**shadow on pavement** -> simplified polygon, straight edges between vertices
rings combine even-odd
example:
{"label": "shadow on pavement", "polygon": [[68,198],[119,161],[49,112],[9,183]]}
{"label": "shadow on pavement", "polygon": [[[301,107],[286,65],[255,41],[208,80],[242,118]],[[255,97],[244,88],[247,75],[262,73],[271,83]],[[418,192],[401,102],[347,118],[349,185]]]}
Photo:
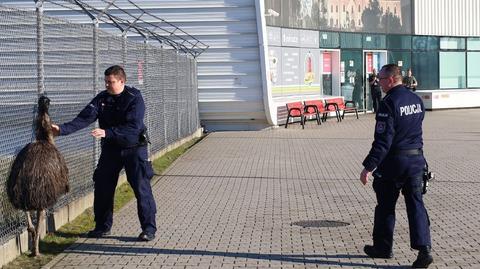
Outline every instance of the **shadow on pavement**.
{"label": "shadow on pavement", "polygon": [[[359,255],[339,254],[335,255],[309,254],[266,254],[238,252],[211,251],[203,250],[179,249],[169,249],[145,247],[132,245],[126,245],[122,246],[115,244],[98,244],[85,242],[76,246],[75,248],[66,250],[65,253],[87,254],[92,255],[109,255],[114,256],[118,255],[125,256],[135,256],[139,254],[176,255],[182,255],[215,256],[237,258],[241,258],[278,261],[305,264],[313,264],[360,268],[410,268],[410,266],[392,265],[380,265],[355,262],[344,262],[327,259],[368,259],[367,255]],[[112,236],[105,238],[112,239],[117,239],[126,242],[138,242],[135,237],[116,237]]]}

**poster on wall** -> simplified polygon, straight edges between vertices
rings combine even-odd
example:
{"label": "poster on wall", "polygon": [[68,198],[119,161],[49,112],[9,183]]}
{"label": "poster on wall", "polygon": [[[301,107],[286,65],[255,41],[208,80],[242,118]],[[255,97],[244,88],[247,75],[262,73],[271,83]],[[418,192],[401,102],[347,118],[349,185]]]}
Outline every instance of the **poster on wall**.
{"label": "poster on wall", "polygon": [[298,95],[300,92],[300,74],[302,73],[300,67],[300,48],[290,48],[282,47],[281,61],[282,68],[281,73],[282,95],[285,96],[294,95]]}
{"label": "poster on wall", "polygon": [[367,74],[371,74],[373,71],[373,54],[371,53],[367,53],[366,56],[367,73]]}
{"label": "poster on wall", "polygon": [[281,58],[282,53],[280,47],[269,47],[269,56],[268,54],[269,66],[268,79],[271,85],[272,97],[277,97],[282,96],[282,62],[281,64],[282,56]]}
{"label": "poster on wall", "polygon": [[332,82],[333,84],[332,78],[333,80],[332,73],[332,53],[327,51],[323,51],[321,57],[322,55],[322,87],[322,93],[325,95],[332,95],[333,93],[333,87]]}
{"label": "poster on wall", "polygon": [[303,95],[310,95],[312,94],[317,95],[321,94],[320,81],[321,81],[320,70],[320,63],[319,65],[320,57],[320,49],[301,49],[300,54],[301,74],[300,72],[301,80],[301,85],[300,90]]}
{"label": "poster on wall", "polygon": [[276,17],[272,16],[266,16],[266,21],[267,25],[288,28],[353,32],[388,33],[412,34],[411,15],[412,17],[412,0],[362,0],[356,1],[334,0],[265,0],[265,10],[273,9],[280,15]]}

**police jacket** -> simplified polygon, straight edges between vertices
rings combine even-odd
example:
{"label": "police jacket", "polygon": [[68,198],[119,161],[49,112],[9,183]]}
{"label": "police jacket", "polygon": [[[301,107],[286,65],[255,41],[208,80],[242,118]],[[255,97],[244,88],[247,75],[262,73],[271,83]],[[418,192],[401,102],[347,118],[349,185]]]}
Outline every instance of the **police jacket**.
{"label": "police jacket", "polygon": [[401,150],[420,149],[423,147],[422,131],[422,124],[425,112],[424,105],[420,97],[415,94],[402,85],[398,85],[388,91],[386,95],[380,104],[376,117],[376,122],[374,138],[370,152],[362,163],[366,170],[372,171],[380,165],[387,155],[392,154]]}
{"label": "police jacket", "polygon": [[105,130],[105,136],[102,140],[102,145],[110,145],[122,147],[132,147],[138,145],[140,134],[145,128],[144,121],[145,106],[140,91],[133,87],[125,86],[124,91],[117,95],[111,95],[106,90],[101,92],[71,121],[60,125],[60,135],[67,135],[88,126],[98,119],[99,127]]}

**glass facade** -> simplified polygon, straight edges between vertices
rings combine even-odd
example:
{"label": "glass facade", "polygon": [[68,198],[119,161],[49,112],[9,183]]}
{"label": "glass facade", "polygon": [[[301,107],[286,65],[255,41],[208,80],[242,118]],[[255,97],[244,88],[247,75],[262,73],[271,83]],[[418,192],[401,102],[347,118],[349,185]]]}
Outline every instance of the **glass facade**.
{"label": "glass facade", "polygon": [[479,70],[478,65],[480,62],[480,51],[478,52],[468,52],[467,55],[467,87],[472,88],[480,88],[480,74]]}
{"label": "glass facade", "polygon": [[478,38],[468,38],[467,41],[467,49],[470,50],[479,50],[480,52],[480,37],[476,37]]}
{"label": "glass facade", "polygon": [[348,33],[340,33],[340,47],[343,48],[362,48],[362,34]]}
{"label": "glass facade", "polygon": [[403,75],[407,75],[405,73],[408,68],[412,68],[411,57],[411,52],[409,51],[389,51],[388,56],[388,62],[390,63],[394,63],[401,67]]}
{"label": "glass facade", "polygon": [[442,37],[441,39],[440,37],[440,49],[447,49],[460,50],[464,50],[465,48],[465,39],[463,38],[446,37]]}
{"label": "glass facade", "polygon": [[376,49],[374,50],[382,49],[386,49],[386,36],[384,35],[378,35],[368,34],[364,34],[363,37],[363,48],[368,49]]}
{"label": "glass facade", "polygon": [[337,48],[340,46],[340,42],[339,33],[333,32],[320,32],[319,40],[321,49],[322,48]]}
{"label": "glass facade", "polygon": [[412,68],[413,74],[416,78],[418,82],[417,89],[438,89],[438,51],[412,51]]}
{"label": "glass facade", "polygon": [[315,0],[302,1],[286,0],[265,0],[265,10],[272,9],[281,15],[277,17],[273,16],[266,17],[266,25],[287,28],[296,28],[344,32],[392,33],[403,34],[412,34],[411,20],[412,10],[412,0],[380,1],[376,0],[372,1],[337,1]]}
{"label": "glass facade", "polygon": [[364,108],[364,100],[363,77],[363,59],[362,50],[348,50],[346,49],[341,51],[341,60],[340,64],[341,78],[341,95],[344,96],[345,100],[353,100],[357,106],[358,109],[363,110]]}
{"label": "glass facade", "polygon": [[386,39],[387,43],[387,49],[401,49],[410,50],[412,47],[412,40],[411,36],[399,35],[387,35]]}
{"label": "glass facade", "polygon": [[441,51],[439,64],[440,70],[440,88],[449,89],[462,88],[466,88],[466,73],[465,56],[465,52],[447,52]]}
{"label": "glass facade", "polygon": [[[402,74],[406,75],[407,69],[411,68],[418,82],[417,90],[450,90],[470,88],[480,88],[480,68],[476,68],[480,60],[480,37],[471,37],[421,36],[413,35],[409,24],[404,19],[411,15],[411,0],[389,1],[368,1],[363,4],[352,6],[351,2],[314,0],[310,1],[276,0],[265,0],[265,8],[279,11],[280,17],[266,17],[267,25],[283,35],[277,38],[278,44],[268,43],[271,56],[270,67],[278,73],[270,76],[276,96],[287,96],[286,89],[293,93],[299,92],[304,95],[306,85],[299,85],[308,81],[309,92],[321,95],[342,95],[347,100],[353,100],[360,110],[367,110],[371,108],[367,78],[373,69],[387,63],[394,63],[402,68]],[[310,32],[316,33],[317,41],[314,45],[305,45],[305,42],[291,43],[296,39],[293,32],[306,29],[315,30]],[[286,53],[294,49],[301,53]],[[401,8],[396,8],[397,3],[401,3]],[[312,71],[301,72],[301,68]],[[401,17],[401,28],[398,24]],[[293,76],[299,74],[299,79]],[[284,33],[290,33],[287,37]],[[296,70],[296,66],[302,67]]]}

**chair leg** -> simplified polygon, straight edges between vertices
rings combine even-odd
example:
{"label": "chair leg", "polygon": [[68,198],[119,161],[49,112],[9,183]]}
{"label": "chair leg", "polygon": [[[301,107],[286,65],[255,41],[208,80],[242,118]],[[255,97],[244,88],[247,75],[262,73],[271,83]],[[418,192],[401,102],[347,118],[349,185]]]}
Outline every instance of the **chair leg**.
{"label": "chair leg", "polygon": [[358,114],[358,112],[356,108],[355,107],[356,118],[359,119]]}
{"label": "chair leg", "polygon": [[285,128],[289,127],[288,126],[290,115],[288,115],[287,118],[285,125]]}
{"label": "chair leg", "polygon": [[301,121],[302,129],[304,129],[305,121],[305,116],[303,115],[301,115]]}
{"label": "chair leg", "polygon": [[321,122],[320,115],[318,112],[316,113],[317,125],[321,125]]}

